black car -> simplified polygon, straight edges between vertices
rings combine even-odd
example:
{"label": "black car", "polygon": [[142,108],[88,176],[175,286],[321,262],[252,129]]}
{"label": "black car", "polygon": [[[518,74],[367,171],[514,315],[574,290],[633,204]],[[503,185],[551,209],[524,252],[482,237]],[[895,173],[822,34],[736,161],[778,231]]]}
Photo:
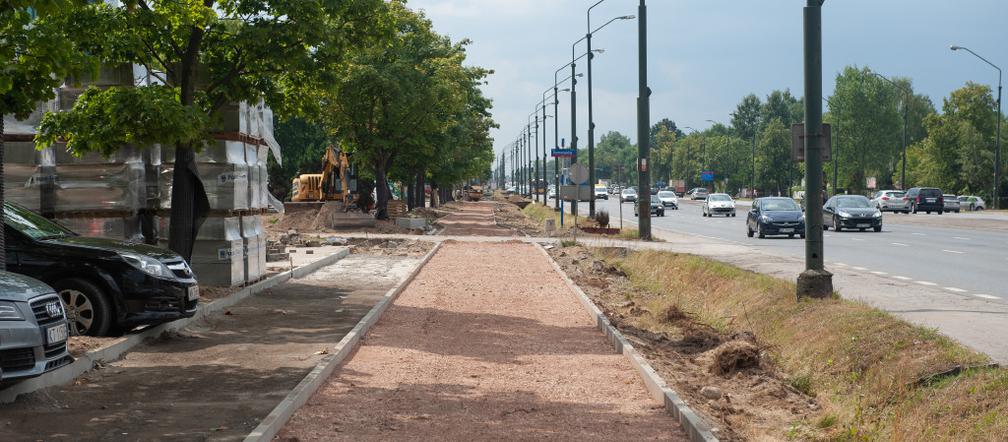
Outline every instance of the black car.
{"label": "black car", "polygon": [[[659,197],[655,196],[650,196],[650,206],[649,213],[659,216],[663,217],[665,212],[664,206],[661,201]],[[640,202],[638,199],[634,206],[634,216],[639,216],[639,206]]]}
{"label": "black car", "polygon": [[160,323],[191,316],[196,312],[199,290],[194,275],[186,262],[176,253],[159,247],[104,238],[82,237],[56,223],[17,205],[4,203],[5,221],[4,228],[7,270],[44,281],[55,289],[64,303],[71,334],[100,336],[141,325]]}
{"label": "black car", "polygon": [[764,238],[768,235],[786,235],[791,238],[797,235],[804,239],[806,230],[804,215],[800,207],[793,199],[784,197],[765,197],[754,200],[747,217],[747,236],[752,237],[757,233],[759,238]]}
{"label": "black car", "polygon": [[905,197],[910,201],[910,211],[915,214],[919,211],[923,211],[929,214],[933,211],[941,215],[944,211],[944,199],[942,190],[937,188],[925,187],[915,187],[908,190]]}
{"label": "black car", "polygon": [[877,232],[882,232],[882,212],[876,207],[866,197],[858,195],[839,195],[830,198],[824,206],[823,223],[824,231],[832,226],[837,233],[845,229],[856,229],[860,231],[864,231],[870,228]]}

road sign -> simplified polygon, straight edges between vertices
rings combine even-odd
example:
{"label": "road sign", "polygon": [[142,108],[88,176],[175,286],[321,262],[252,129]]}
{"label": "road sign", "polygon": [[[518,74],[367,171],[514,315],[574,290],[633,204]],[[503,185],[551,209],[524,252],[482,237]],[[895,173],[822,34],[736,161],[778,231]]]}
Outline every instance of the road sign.
{"label": "road sign", "polygon": [[701,180],[702,181],[706,182],[710,182],[714,181],[714,177],[715,175],[713,171],[702,171],[700,176]]}
{"label": "road sign", "polygon": [[[805,131],[803,123],[792,124],[791,130],[792,136],[792,159],[797,162],[803,162],[805,158],[804,136]],[[831,141],[831,125],[823,122],[822,127],[823,140],[822,147],[822,157],[823,161],[831,161],[832,142]]]}
{"label": "road sign", "polygon": [[573,164],[570,168],[570,178],[573,183],[577,185],[584,185],[588,183],[589,179],[589,173],[588,168],[578,162],[577,164]]}
{"label": "road sign", "polygon": [[551,157],[573,157],[577,152],[573,149],[551,149]]}

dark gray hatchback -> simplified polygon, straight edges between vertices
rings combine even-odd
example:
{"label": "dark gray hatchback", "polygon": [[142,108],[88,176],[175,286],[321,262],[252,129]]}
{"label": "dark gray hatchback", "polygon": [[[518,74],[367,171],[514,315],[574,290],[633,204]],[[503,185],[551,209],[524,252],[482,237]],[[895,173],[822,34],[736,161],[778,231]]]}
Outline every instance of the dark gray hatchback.
{"label": "dark gray hatchback", "polygon": [[67,351],[68,328],[64,309],[59,297],[51,287],[35,279],[21,275],[0,271],[0,386],[42,374],[68,364],[73,360]]}

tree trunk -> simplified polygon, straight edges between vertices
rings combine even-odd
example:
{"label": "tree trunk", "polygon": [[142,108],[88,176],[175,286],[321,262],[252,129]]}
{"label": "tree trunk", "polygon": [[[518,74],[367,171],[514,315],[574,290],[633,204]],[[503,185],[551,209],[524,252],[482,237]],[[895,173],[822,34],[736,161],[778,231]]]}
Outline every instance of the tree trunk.
{"label": "tree trunk", "polygon": [[375,164],[376,194],[377,199],[375,209],[375,217],[382,220],[389,219],[387,207],[390,195],[387,179],[387,160],[383,159],[379,159]]}
{"label": "tree trunk", "polygon": [[415,199],[414,184],[411,179],[411,182],[407,183],[405,186],[406,189],[404,194],[407,206],[407,210],[412,210],[415,206]]}
{"label": "tree trunk", "polygon": [[422,208],[426,207],[426,202],[424,180],[424,172],[418,172],[416,176],[416,203],[417,207]]}
{"label": "tree trunk", "polygon": [[183,257],[187,262],[191,263],[193,248],[197,234],[209,211],[209,204],[204,187],[198,176],[195,161],[195,153],[192,148],[181,144],[176,147],[174,168],[173,172],[169,232],[169,248]]}

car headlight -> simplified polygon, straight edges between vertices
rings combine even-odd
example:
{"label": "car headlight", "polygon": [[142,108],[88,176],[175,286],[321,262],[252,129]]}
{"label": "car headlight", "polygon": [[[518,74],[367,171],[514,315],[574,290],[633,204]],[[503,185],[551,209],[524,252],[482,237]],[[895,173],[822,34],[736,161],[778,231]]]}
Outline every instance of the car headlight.
{"label": "car headlight", "polygon": [[764,223],[770,223],[771,221],[771,220],[768,216],[764,215],[760,217],[760,220]]}
{"label": "car headlight", "polygon": [[171,274],[170,270],[162,263],[157,259],[144,255],[129,253],[120,253],[120,256],[130,264],[140,270],[152,276],[160,277],[164,277]]}
{"label": "car headlight", "polygon": [[25,320],[25,319],[21,312],[14,303],[5,301],[0,301],[0,320],[7,320],[11,321],[20,320]]}
{"label": "car headlight", "polygon": [[837,213],[839,214],[838,215],[843,218],[847,218],[851,217],[851,214],[847,212],[841,211]]}
{"label": "car headlight", "polygon": [[876,210],[876,211],[873,216],[876,218],[878,218],[882,217],[882,215],[881,211]]}

